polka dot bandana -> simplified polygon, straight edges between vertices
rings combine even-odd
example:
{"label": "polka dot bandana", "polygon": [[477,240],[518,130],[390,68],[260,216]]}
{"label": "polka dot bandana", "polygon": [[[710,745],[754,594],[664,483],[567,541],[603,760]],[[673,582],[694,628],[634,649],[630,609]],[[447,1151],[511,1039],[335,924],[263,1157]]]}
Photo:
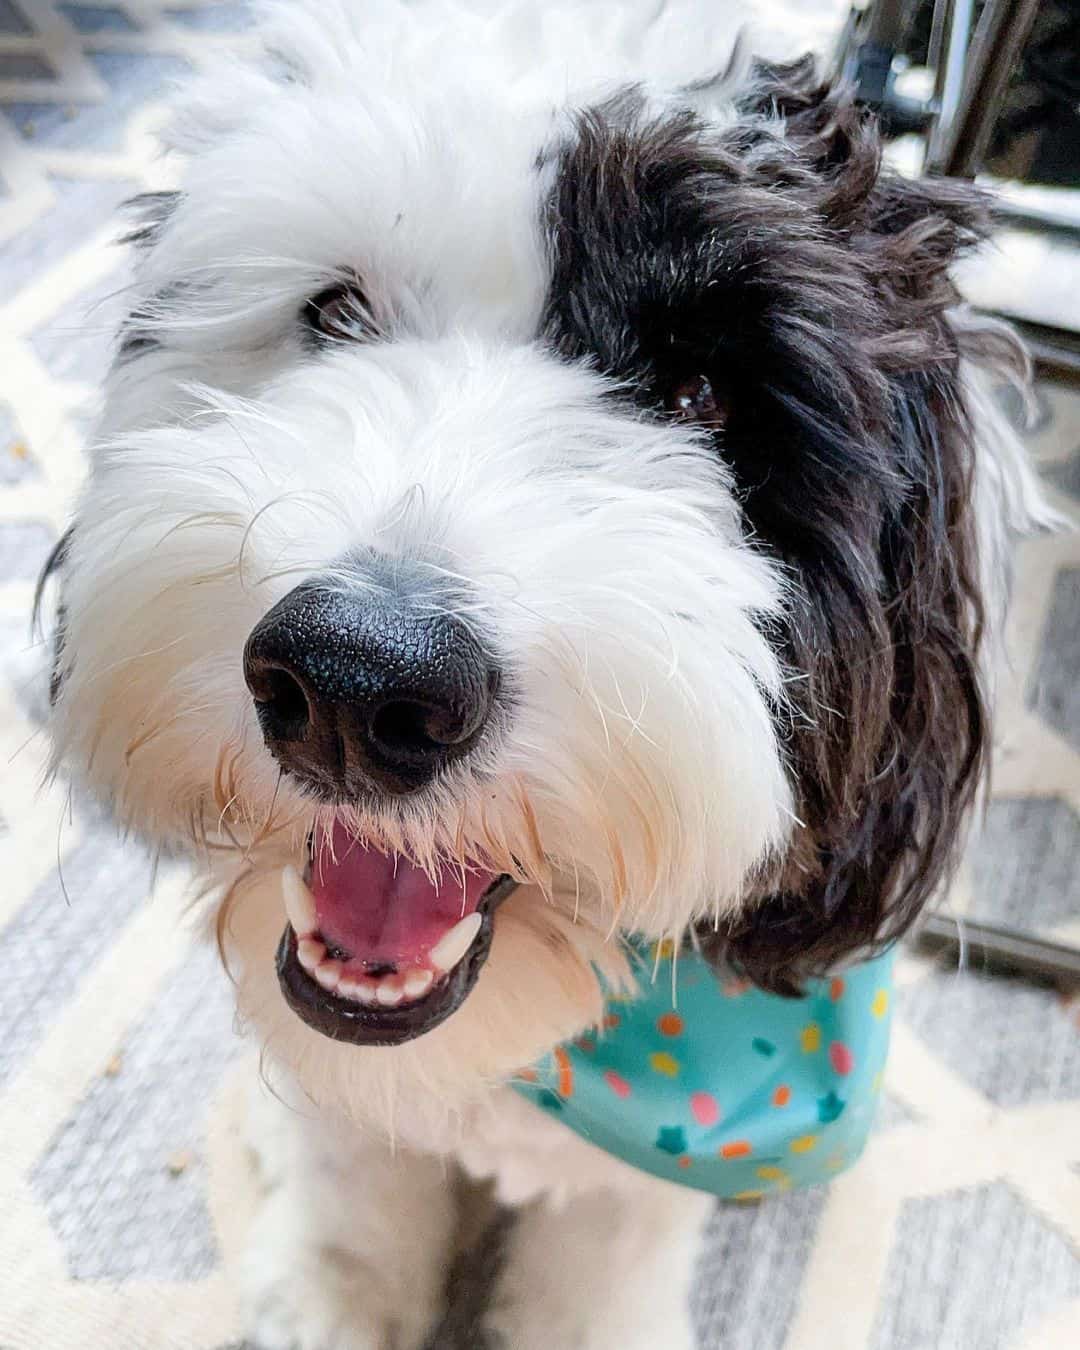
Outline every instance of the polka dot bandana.
{"label": "polka dot bandana", "polygon": [[740,978],[720,978],[696,953],[680,952],[674,963],[669,945],[639,943],[635,949],[636,994],[608,999],[602,1026],[561,1047],[515,1080],[514,1087],[587,1140],[646,1172],[729,1199],[744,1200],[824,1182],[856,1161],[869,1134],[889,1041],[892,952],[856,966],[830,980],[810,981],[803,999],[786,999],[764,993]]}

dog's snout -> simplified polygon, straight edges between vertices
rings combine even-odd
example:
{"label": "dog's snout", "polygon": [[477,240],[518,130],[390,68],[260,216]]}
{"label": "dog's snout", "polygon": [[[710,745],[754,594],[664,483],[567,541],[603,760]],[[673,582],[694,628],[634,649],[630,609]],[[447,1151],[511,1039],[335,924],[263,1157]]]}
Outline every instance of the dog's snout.
{"label": "dog's snout", "polygon": [[436,598],[399,585],[392,589],[331,589],[308,583],[289,593],[263,617],[248,639],[244,654],[244,671],[267,745],[285,769],[337,795],[378,787],[397,794],[415,791],[429,782],[441,768],[472,749],[487,722],[499,682],[499,670],[481,640]]}

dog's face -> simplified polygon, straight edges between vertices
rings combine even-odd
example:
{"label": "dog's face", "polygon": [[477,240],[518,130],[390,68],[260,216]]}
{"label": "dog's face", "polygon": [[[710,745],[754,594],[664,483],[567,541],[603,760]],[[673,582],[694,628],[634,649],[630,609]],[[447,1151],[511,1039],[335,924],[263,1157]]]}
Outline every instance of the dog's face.
{"label": "dog's face", "polygon": [[137,302],[123,334],[91,477],[63,550],[55,698],[57,754],[136,828],[168,847],[191,845],[240,866],[219,922],[248,1010],[315,1093],[360,1094],[354,1070],[408,1072],[447,1094],[525,1062],[596,1015],[598,970],[620,977],[619,932],[698,940],[777,987],[901,929],[938,877],[975,777],[983,736],[975,663],[979,611],[967,500],[969,459],[945,264],[976,233],[977,213],[946,190],[913,189],[879,177],[875,133],[800,68],[758,72],[718,119],[634,90],[584,108],[492,102],[474,89],[407,100],[332,78],[297,58],[288,83],[249,73],[230,124],[207,120],[183,191],[144,200]]}

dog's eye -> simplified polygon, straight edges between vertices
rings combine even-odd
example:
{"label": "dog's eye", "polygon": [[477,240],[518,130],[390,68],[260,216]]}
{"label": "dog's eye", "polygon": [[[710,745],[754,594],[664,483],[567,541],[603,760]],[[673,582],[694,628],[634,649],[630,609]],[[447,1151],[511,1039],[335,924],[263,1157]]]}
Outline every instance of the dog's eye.
{"label": "dog's eye", "polygon": [[698,423],[716,429],[722,427],[727,420],[728,410],[727,401],[715,391],[709,379],[703,375],[698,375],[673,387],[667,399],[667,409],[682,420]]}
{"label": "dog's eye", "polygon": [[364,293],[356,282],[341,282],[328,287],[305,302],[301,317],[313,331],[327,337],[340,340],[357,340],[372,336],[374,332],[374,325],[370,309]]}

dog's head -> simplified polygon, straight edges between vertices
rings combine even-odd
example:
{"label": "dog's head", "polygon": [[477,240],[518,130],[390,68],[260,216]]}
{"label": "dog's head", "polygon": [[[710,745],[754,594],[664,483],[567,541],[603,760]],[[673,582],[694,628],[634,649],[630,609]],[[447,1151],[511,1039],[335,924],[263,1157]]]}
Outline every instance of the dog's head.
{"label": "dog's head", "polygon": [[[984,230],[980,203],[952,186],[906,183],[881,171],[874,126],[801,63],[663,96],[640,86],[561,108],[492,74],[421,87],[353,63],[354,37],[299,18],[284,70],[238,69],[234,89],[196,95],[186,144],[197,149],[182,190],[142,200],[137,301],[123,330],[90,480],[58,563],[62,594],[54,686],[57,755],[128,823],[167,846],[189,845],[239,866],[219,923],[249,1010],[317,1093],[363,1064],[397,1059],[443,1091],[520,1065],[597,1014],[597,969],[619,979],[621,932],[695,940],[777,990],[898,935],[941,876],[977,780],[987,732],[977,664],[982,618],[972,507],[971,438],[947,265]],[[347,1042],[413,1042],[396,1055],[322,1043],[310,1027]]]}

